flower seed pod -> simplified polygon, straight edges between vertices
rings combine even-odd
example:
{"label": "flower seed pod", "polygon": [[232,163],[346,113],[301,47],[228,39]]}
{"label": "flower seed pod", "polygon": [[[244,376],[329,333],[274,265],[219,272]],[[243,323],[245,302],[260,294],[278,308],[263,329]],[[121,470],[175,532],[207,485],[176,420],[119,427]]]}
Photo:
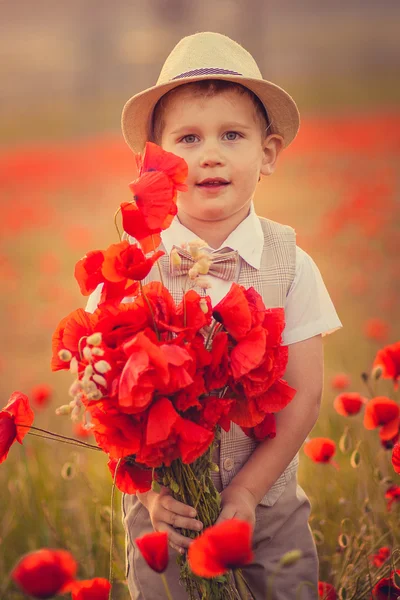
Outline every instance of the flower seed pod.
{"label": "flower seed pod", "polygon": [[202,275],[206,275],[209,271],[212,262],[210,258],[208,257],[203,257],[195,263],[196,271],[197,269],[198,274]]}
{"label": "flower seed pod", "polygon": [[78,372],[78,362],[75,356],[71,359],[70,366],[70,370],[71,374],[77,374]]}
{"label": "flower seed pod", "polygon": [[378,365],[372,370],[372,378],[376,380],[379,380],[383,372],[382,366]]}
{"label": "flower seed pod", "polygon": [[104,387],[107,387],[107,382],[105,378],[101,375],[96,373],[92,376],[93,381],[100,385]]}
{"label": "flower seed pod", "polygon": [[192,258],[196,260],[198,258],[200,249],[206,247],[207,245],[205,241],[199,238],[196,238],[188,243],[188,249],[192,257]]}
{"label": "flower seed pod", "polygon": [[208,277],[204,276],[198,276],[195,281],[195,285],[200,288],[205,290],[211,288],[212,286],[210,281]]}
{"label": "flower seed pod", "polygon": [[79,421],[82,407],[80,405],[76,405],[72,410],[71,415],[71,420],[75,422]]}
{"label": "flower seed pod", "polygon": [[188,275],[191,280],[195,280],[197,278],[198,274],[197,268],[196,267],[196,263],[190,270],[189,268]]}
{"label": "flower seed pod", "polygon": [[104,351],[102,348],[97,347],[93,347],[92,350],[92,356],[103,356],[105,352]]}
{"label": "flower seed pod", "polygon": [[94,367],[97,372],[102,374],[106,373],[111,370],[111,366],[108,362],[104,360],[101,360],[94,363]]}
{"label": "flower seed pod", "polygon": [[93,369],[92,365],[87,365],[85,368],[84,374],[84,378],[90,378],[93,374]]}
{"label": "flower seed pod", "polygon": [[68,393],[73,399],[82,389],[82,384],[80,380],[76,379],[72,384],[69,389]]}
{"label": "flower seed pod", "polygon": [[100,332],[95,332],[86,339],[87,343],[93,346],[99,346],[102,342],[102,333]]}
{"label": "flower seed pod", "polygon": [[86,360],[90,361],[92,357],[91,349],[87,346],[86,345],[83,349],[83,355]]}
{"label": "flower seed pod", "polygon": [[72,411],[72,407],[69,405],[62,405],[55,410],[55,414],[58,416],[63,416],[70,415]]}
{"label": "flower seed pod", "polygon": [[201,309],[204,314],[207,314],[209,310],[208,307],[207,301],[203,298],[199,301],[199,305]]}
{"label": "flower seed pod", "polygon": [[65,349],[63,349],[58,352],[58,356],[60,359],[61,360],[65,362],[70,362],[72,358],[72,354],[69,350]]}

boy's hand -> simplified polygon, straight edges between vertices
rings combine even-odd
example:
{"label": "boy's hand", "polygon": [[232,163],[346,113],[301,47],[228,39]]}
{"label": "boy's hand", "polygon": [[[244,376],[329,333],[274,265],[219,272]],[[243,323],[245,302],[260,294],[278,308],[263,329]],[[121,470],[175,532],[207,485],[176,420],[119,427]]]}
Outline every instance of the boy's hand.
{"label": "boy's hand", "polygon": [[151,490],[142,494],[137,492],[137,496],[140,502],[145,505],[149,513],[152,524],[155,531],[167,531],[170,546],[181,553],[188,549],[193,540],[191,538],[183,536],[174,528],[183,528],[197,531],[201,531],[203,524],[199,521],[195,519],[196,513],[195,509],[173,498],[170,489],[161,485],[161,490],[159,494]]}
{"label": "boy's hand", "polygon": [[215,524],[234,518],[249,522],[253,531],[255,522],[255,511],[257,504],[255,499],[251,492],[242,486],[230,484],[221,492],[221,505],[222,509],[218,518]]}

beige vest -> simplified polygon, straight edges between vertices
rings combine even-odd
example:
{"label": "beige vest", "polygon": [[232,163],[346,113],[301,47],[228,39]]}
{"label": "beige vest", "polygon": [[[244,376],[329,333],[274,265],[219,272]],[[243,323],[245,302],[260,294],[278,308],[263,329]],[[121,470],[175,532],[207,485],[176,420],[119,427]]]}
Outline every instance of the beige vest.
{"label": "beige vest", "polygon": [[[295,275],[296,267],[296,235],[293,228],[259,217],[264,235],[264,246],[259,270],[251,266],[240,257],[240,270],[237,282],[246,288],[253,287],[263,298],[266,308],[279,307],[284,307],[286,298]],[[255,449],[258,443],[244,434],[240,427],[232,423],[229,433],[222,430],[221,435],[220,445],[213,457],[219,465],[220,473],[211,473],[216,484],[220,476],[224,488],[228,485]],[[299,461],[298,452],[286,469],[259,503],[266,506],[272,506],[282,493],[289,479],[296,473]],[[181,302],[186,276],[170,276],[169,271],[169,257],[165,254],[160,260],[165,285],[169,290],[176,303]],[[159,280],[158,268],[154,266],[148,277],[143,282],[144,284],[154,280]],[[125,239],[134,240],[125,234]],[[285,433],[277,431],[277,435]],[[165,250],[161,244],[160,249]]]}

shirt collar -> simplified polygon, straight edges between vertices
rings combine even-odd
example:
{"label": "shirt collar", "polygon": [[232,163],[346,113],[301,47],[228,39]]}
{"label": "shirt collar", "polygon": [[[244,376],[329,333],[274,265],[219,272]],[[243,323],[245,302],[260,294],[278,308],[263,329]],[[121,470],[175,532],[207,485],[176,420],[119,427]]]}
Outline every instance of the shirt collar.
{"label": "shirt collar", "polygon": [[[256,215],[253,203],[252,202],[249,214],[229,235],[217,250],[227,247],[237,251],[241,257],[251,266],[257,269],[260,268],[264,239],[263,231],[258,216]],[[168,255],[173,246],[191,241],[198,236],[182,224],[176,216],[168,229],[161,232],[161,238]]]}

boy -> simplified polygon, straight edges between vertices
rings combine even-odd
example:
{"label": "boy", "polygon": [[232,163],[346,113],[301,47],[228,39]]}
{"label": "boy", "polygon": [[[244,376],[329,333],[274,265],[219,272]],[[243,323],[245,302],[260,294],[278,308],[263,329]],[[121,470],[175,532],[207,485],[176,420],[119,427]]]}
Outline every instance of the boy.
{"label": "boy", "polygon": [[[242,571],[256,600],[267,598],[267,577],[275,570],[281,556],[289,550],[300,549],[304,553],[300,560],[275,578],[273,600],[294,600],[300,582],[307,581],[314,585],[302,586],[301,599],[317,599],[318,557],[308,522],[310,502],[297,481],[298,451],[317,420],[323,385],[323,351],[322,336],[342,327],[316,265],[306,253],[297,247],[293,228],[256,217],[252,201],[259,177],[273,174],[279,154],[295,137],[300,123],[297,108],[291,97],[280,88],[263,79],[253,58],[240,46],[225,36],[208,32],[189,36],[180,41],[168,57],[156,86],[138,94],[128,101],[123,112],[122,127],[126,142],[136,152],[141,151],[148,139],[185,159],[189,166],[188,191],[178,195],[178,214],[170,228],[162,233],[162,248],[169,254],[173,246],[199,237],[207,243],[210,251],[227,249],[237,251],[236,276],[230,280],[209,276],[213,287],[208,291],[214,306],[226,293],[234,279],[246,287],[252,286],[262,294],[266,307],[284,306],[286,321],[283,343],[289,345],[289,359],[284,379],[298,391],[292,402],[276,415],[277,436],[258,444],[249,438],[236,426],[222,436],[215,458],[221,471],[214,475],[214,482],[221,494],[221,512],[218,522],[235,517],[249,522],[253,528],[254,563]],[[191,540],[179,534],[176,528],[202,529],[193,509],[173,499],[164,487],[159,495],[153,492],[123,497],[123,521],[127,536],[127,575],[129,589],[133,600],[164,598],[162,580],[148,569],[132,540],[151,529],[168,531],[171,548],[180,553],[189,547]],[[174,600],[187,599],[186,591],[179,585],[174,551],[166,575]],[[165,272],[166,284],[176,301],[180,301],[181,285],[172,272]],[[159,279],[154,269],[149,278]],[[94,310],[93,298],[86,308]]]}

